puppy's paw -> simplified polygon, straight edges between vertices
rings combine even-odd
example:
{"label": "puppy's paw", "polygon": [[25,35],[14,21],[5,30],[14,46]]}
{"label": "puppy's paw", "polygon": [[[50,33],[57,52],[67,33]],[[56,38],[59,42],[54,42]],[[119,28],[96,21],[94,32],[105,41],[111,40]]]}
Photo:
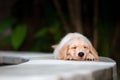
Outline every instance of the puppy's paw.
{"label": "puppy's paw", "polygon": [[85,60],[88,61],[95,61],[95,57],[91,54],[88,54]]}
{"label": "puppy's paw", "polygon": [[71,55],[68,55],[68,54],[64,56],[59,59],[66,60],[72,60],[72,59]]}

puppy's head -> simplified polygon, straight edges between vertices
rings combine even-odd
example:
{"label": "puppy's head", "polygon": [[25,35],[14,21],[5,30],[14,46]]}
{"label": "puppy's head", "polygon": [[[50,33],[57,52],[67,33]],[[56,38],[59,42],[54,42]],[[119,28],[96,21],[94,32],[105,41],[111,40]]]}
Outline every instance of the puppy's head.
{"label": "puppy's head", "polygon": [[86,60],[89,54],[93,55],[95,60],[99,59],[98,58],[96,50],[94,49],[92,45],[83,40],[71,39],[73,40],[71,40],[65,44],[64,45],[61,49],[59,55],[59,56],[61,59],[65,59],[72,60],[70,59],[77,60]]}

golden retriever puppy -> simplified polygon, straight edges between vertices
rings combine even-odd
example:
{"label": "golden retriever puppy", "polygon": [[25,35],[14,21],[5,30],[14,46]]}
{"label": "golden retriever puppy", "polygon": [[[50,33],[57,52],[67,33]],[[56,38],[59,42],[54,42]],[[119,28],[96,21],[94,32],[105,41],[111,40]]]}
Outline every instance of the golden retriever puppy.
{"label": "golden retriever puppy", "polygon": [[68,33],[60,42],[59,44],[55,46],[55,45],[53,46],[54,50],[54,54],[56,59],[71,60],[82,60],[95,61],[99,60],[99,59],[98,55],[96,51],[89,40],[84,36],[82,34],[78,33]]}

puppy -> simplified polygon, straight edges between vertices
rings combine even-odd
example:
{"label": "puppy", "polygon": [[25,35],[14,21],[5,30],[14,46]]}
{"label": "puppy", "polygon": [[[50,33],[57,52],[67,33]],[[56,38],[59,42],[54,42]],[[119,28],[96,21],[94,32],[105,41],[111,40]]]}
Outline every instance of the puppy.
{"label": "puppy", "polygon": [[99,60],[99,59],[98,55],[96,51],[89,40],[84,36],[82,34],[78,33],[68,33],[60,42],[58,45],[55,45],[53,46],[54,50],[54,54],[56,59],[69,60],[82,60],[95,61]]}

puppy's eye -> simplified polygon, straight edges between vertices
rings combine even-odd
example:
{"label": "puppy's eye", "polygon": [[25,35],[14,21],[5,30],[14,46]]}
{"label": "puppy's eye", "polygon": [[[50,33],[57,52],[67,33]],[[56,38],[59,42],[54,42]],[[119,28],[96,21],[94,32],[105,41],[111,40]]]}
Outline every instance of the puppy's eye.
{"label": "puppy's eye", "polygon": [[76,47],[72,47],[72,49],[76,49]]}
{"label": "puppy's eye", "polygon": [[86,48],[88,47],[84,46],[85,49],[88,49]]}

